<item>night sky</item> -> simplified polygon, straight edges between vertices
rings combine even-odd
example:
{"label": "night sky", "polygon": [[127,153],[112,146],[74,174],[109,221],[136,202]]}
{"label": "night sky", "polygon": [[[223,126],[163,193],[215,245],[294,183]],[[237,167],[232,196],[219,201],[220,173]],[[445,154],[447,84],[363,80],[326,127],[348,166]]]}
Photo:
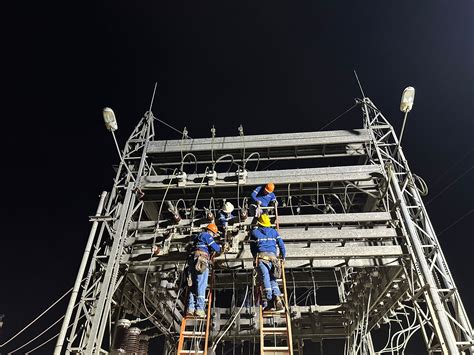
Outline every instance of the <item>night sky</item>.
{"label": "night sky", "polygon": [[[470,316],[474,320],[474,290],[472,278],[473,232],[473,210],[474,4],[473,0],[449,1],[324,1],[260,2],[224,1],[207,2],[149,1],[92,1],[91,2],[49,1],[5,3],[1,12],[2,104],[2,195],[1,216],[2,226],[0,314],[6,314],[2,340],[15,333],[73,285],[90,227],[88,216],[94,214],[100,192],[112,188],[113,166],[118,160],[111,136],[103,127],[101,108],[108,105],[115,110],[119,125],[118,138],[122,145],[148,107],[154,83],[159,82],[153,113],[178,128],[186,126],[191,137],[208,137],[213,124],[220,136],[238,134],[237,127],[243,123],[245,134],[309,131],[317,130],[353,104],[354,98],[361,96],[352,71],[357,70],[365,91],[399,132],[402,121],[399,105],[401,92],[408,85],[416,87],[415,106],[409,116],[403,146],[413,172],[425,179],[430,189],[428,210],[436,230],[441,233],[440,241]],[[66,305],[62,303],[52,314],[5,350],[21,345],[64,313]],[[325,129],[358,128],[362,127],[361,113],[357,111],[345,116]],[[162,139],[179,137],[169,129],[159,124],[158,137]],[[51,348],[45,347],[40,353],[49,354]]]}

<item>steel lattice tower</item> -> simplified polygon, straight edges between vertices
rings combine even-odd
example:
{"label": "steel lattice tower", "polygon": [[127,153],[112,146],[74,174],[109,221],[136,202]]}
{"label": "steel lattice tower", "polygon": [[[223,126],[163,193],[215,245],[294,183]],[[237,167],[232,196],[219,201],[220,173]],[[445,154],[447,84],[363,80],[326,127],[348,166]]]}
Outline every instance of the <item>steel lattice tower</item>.
{"label": "steel lattice tower", "polygon": [[[102,194],[96,216],[91,217],[92,229],[55,353],[101,354],[111,352],[121,320],[128,319],[147,334],[163,333],[166,339],[165,354],[174,354],[184,311],[186,250],[191,234],[199,232],[210,211],[215,215],[223,200],[231,201],[242,212],[248,205],[247,198],[256,186],[274,181],[279,202],[279,225],[287,247],[286,280],[293,331],[294,352],[301,354],[304,340],[343,339],[347,354],[379,354],[389,349],[374,349],[372,338],[379,331],[389,336],[394,352],[402,351],[415,330],[421,334],[429,354],[474,354],[473,330],[438,240],[423,203],[419,178],[412,174],[393,128],[369,98],[355,100],[363,114],[363,129],[245,136],[242,126],[237,137],[217,137],[214,129],[210,138],[190,139],[185,131],[180,140],[155,140],[155,118],[150,111],[146,112],[126,143],[111,192]],[[212,306],[211,345],[222,334],[222,341],[235,342],[244,347],[258,346],[258,319],[254,300],[253,265],[248,243],[249,232],[255,223],[254,218],[241,216],[230,230],[231,251],[215,260],[213,290],[217,301]],[[320,304],[327,294],[334,295],[332,304]],[[223,332],[233,314],[234,324]],[[160,247],[156,255],[151,252],[152,245]],[[230,289],[234,297],[223,296]]]}

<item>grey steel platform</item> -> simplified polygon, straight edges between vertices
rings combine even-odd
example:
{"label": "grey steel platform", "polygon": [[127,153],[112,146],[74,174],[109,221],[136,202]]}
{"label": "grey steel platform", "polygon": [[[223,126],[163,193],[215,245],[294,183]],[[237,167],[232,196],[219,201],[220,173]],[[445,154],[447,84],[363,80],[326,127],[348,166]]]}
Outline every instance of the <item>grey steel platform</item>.
{"label": "grey steel platform", "polygon": [[[113,352],[117,321],[125,318],[133,322],[148,336],[165,335],[165,354],[172,354],[185,310],[186,279],[185,270],[191,236],[207,224],[209,211],[215,215],[225,200],[234,203],[236,215],[250,206],[249,195],[255,187],[271,181],[275,183],[281,234],[287,245],[286,273],[288,300],[294,332],[294,345],[300,347],[306,341],[341,340],[349,354],[379,354],[393,351],[387,347],[380,349],[374,347],[373,337],[388,337],[396,347],[395,353],[401,353],[412,336],[418,336],[424,341],[428,354],[474,354],[473,331],[467,314],[404,154],[391,125],[368,98],[357,100],[362,116],[362,128],[335,131],[268,134],[246,136],[242,129],[236,136],[189,139],[186,133],[174,140],[160,140],[155,132],[155,120],[151,111],[145,114],[126,143],[111,192],[103,194],[96,215],[91,217],[92,227],[83,260],[85,271],[79,274],[55,353],[94,354]],[[220,333],[223,341],[249,345],[258,341],[259,327],[252,258],[249,245],[249,236],[256,223],[255,217],[238,218],[228,228],[226,238],[231,244],[231,251],[215,258],[213,283],[216,302],[212,310],[211,344]],[[275,226],[275,210],[269,207],[268,211]],[[173,213],[179,214],[180,221],[173,220]],[[226,331],[231,318],[235,324]],[[158,247],[156,254],[151,252],[154,245]]]}

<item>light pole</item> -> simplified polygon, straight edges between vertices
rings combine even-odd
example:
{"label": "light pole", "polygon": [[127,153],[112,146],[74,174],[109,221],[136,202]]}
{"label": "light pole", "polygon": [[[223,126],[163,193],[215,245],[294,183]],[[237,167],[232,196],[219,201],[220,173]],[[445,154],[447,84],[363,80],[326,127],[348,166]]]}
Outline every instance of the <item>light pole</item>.
{"label": "light pole", "polygon": [[413,104],[414,104],[415,90],[413,87],[409,86],[410,87],[405,88],[402,94],[400,106],[400,111],[405,113],[401,131],[399,140],[398,144],[398,148],[400,147],[404,131],[408,113],[412,110]]}

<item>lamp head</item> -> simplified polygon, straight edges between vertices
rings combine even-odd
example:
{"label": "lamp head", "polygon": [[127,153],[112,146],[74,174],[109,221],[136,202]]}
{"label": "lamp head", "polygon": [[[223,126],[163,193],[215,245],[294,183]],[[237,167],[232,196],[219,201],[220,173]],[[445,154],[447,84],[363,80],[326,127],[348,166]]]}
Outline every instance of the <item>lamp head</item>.
{"label": "lamp head", "polygon": [[406,113],[410,112],[412,109],[414,102],[415,93],[415,89],[413,87],[409,86],[410,87],[405,88],[402,94],[400,106],[400,111]]}
{"label": "lamp head", "polygon": [[107,107],[105,107],[102,112],[103,114],[104,122],[107,129],[112,132],[118,129],[117,121],[114,112],[111,108]]}

